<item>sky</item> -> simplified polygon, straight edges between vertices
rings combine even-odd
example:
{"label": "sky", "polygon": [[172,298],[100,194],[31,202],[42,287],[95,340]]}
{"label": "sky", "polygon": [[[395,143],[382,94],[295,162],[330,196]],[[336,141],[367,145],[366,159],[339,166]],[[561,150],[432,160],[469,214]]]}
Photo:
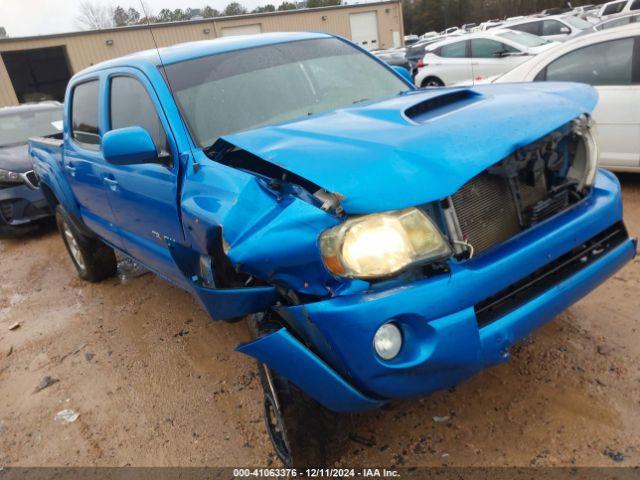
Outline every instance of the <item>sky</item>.
{"label": "sky", "polygon": [[[15,37],[49,34],[81,30],[77,22],[81,0],[0,0],[0,26],[5,27],[8,36]],[[154,14],[165,8],[201,8],[206,5],[221,10],[232,0],[144,0]],[[133,7],[141,12],[140,0],[88,0],[105,5],[119,5],[126,8]],[[283,0],[238,0],[249,10],[272,2],[277,7]]]}

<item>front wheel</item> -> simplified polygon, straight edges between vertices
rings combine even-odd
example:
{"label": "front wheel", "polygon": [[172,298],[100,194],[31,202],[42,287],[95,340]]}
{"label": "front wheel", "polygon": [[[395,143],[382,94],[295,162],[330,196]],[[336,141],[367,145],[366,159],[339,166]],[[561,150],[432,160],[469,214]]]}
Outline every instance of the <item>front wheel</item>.
{"label": "front wheel", "polygon": [[62,206],[59,204],[56,208],[56,222],[66,248],[80,278],[87,281],[93,282],[97,282],[109,277],[115,275],[117,268],[117,263],[114,250],[97,239],[84,235],[79,229]]}
{"label": "front wheel", "polygon": [[[263,404],[266,429],[276,454],[287,468],[325,467],[328,461],[329,431],[334,414],[315,401],[286,379],[263,364],[258,363],[258,372],[264,396]],[[269,333],[274,326],[265,320],[266,315],[256,314],[250,318],[250,328],[254,336]]]}

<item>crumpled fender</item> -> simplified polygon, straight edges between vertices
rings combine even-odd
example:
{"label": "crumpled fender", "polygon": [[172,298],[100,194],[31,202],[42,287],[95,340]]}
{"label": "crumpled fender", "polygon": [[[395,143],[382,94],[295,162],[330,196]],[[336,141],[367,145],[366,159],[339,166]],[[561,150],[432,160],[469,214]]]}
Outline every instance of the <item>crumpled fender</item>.
{"label": "crumpled fender", "polygon": [[317,356],[291,335],[286,329],[282,328],[275,332],[238,346],[237,351],[251,356],[286,378],[329,410],[342,413],[362,411],[379,407],[384,401],[371,398],[364,395],[349,384]]}

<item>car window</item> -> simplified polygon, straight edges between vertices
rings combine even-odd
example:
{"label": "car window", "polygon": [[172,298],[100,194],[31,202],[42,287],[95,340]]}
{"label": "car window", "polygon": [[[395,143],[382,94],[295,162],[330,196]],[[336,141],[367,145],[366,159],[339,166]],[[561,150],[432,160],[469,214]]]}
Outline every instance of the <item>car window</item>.
{"label": "car window", "polygon": [[603,16],[620,13],[624,8],[626,1],[622,1],[622,2],[613,3],[606,6],[602,14]]}
{"label": "car window", "polygon": [[168,151],[167,137],[154,105],[145,87],[136,78],[125,76],[112,77],[110,88],[110,119],[111,129],[139,126],[147,130],[153,140],[159,154]]}
{"label": "car window", "polygon": [[579,49],[565,55],[548,65],[546,72],[546,81],[572,81],[586,83],[592,85],[628,85],[632,83],[632,65],[634,37],[604,42]]}
{"label": "car window", "polygon": [[446,58],[466,58],[466,41],[461,41],[446,45],[445,45],[440,48],[439,56]]}
{"label": "car window", "polygon": [[527,47],[536,47],[550,44],[551,42],[541,37],[524,32],[518,31],[509,31],[502,33],[498,34],[498,36]]}
{"label": "car window", "polygon": [[93,80],[75,86],[73,90],[71,120],[72,130],[71,134],[73,139],[83,144],[91,146],[99,145],[100,141],[98,114],[98,102],[99,80]]}
{"label": "car window", "polygon": [[542,36],[561,35],[566,34],[566,30],[564,33],[562,30],[564,26],[567,30],[570,28],[565,25],[557,20],[544,20],[542,24]]}
{"label": "car window", "polygon": [[626,25],[633,22],[633,16],[625,16],[627,17],[618,18],[604,23],[595,28],[599,30],[609,29],[610,28],[614,28],[619,26]]}
{"label": "car window", "polygon": [[61,129],[62,117],[62,107],[47,108],[28,109],[11,114],[0,114],[0,147],[16,144],[26,143],[30,137],[42,136],[46,136],[59,133]]}
{"label": "car window", "polygon": [[640,10],[640,0],[634,0],[631,5],[630,8],[631,11]]}
{"label": "car window", "polygon": [[494,58],[499,57],[501,52],[517,52],[518,50],[504,43],[489,39],[473,39],[471,42],[471,56],[474,58]]}
{"label": "car window", "polygon": [[504,27],[509,29],[529,33],[535,35],[540,35],[540,28],[542,22],[538,21],[533,22],[529,22],[511,26]]}

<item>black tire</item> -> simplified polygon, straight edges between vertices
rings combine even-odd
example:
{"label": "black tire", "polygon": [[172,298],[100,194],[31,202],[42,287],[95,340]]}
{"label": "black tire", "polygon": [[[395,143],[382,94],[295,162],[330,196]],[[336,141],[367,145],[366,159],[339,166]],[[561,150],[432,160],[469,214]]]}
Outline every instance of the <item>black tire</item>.
{"label": "black tire", "polygon": [[431,77],[427,77],[422,81],[421,86],[422,88],[429,87],[441,87],[445,86],[444,82],[440,79],[438,77],[430,76]]}
{"label": "black tire", "polygon": [[98,282],[102,280],[115,275],[117,268],[117,263],[114,250],[97,239],[83,234],[61,205],[57,205],[56,210],[56,222],[66,248],[72,261],[76,268],[80,278],[90,282]]}
{"label": "black tire", "polygon": [[[326,467],[328,462],[330,430],[333,420],[337,415],[329,411],[287,380],[263,364],[258,362],[258,372],[264,395],[264,411],[265,425],[275,452],[284,465],[289,468]],[[261,314],[256,314],[249,318],[250,330],[255,337],[273,331],[274,324],[269,321],[268,316]]]}

